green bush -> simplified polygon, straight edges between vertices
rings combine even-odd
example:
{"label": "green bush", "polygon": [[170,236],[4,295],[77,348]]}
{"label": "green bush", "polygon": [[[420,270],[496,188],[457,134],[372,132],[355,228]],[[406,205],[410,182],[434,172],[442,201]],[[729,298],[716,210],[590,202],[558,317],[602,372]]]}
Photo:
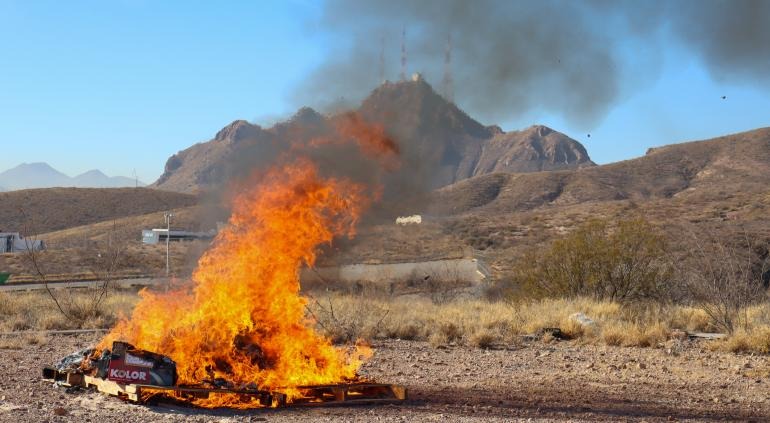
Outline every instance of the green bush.
{"label": "green bush", "polygon": [[642,219],[622,220],[612,227],[605,220],[591,220],[563,238],[555,240],[543,248],[528,252],[515,270],[515,282],[524,289],[525,294],[537,297],[591,297],[598,300],[621,301],[660,298],[667,289],[671,274],[671,267],[667,260],[667,246],[664,238],[654,226]]}

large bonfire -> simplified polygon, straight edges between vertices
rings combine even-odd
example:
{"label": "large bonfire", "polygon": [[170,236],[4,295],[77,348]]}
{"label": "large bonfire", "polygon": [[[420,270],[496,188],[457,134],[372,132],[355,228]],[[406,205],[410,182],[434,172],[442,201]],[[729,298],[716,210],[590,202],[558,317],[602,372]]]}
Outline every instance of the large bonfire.
{"label": "large bonfire", "polygon": [[[397,154],[397,147],[380,128],[369,126],[353,114],[337,119],[333,136],[298,145],[274,167],[259,174],[258,181],[235,196],[228,225],[220,231],[212,246],[201,258],[189,284],[168,292],[143,291],[130,319],[123,320],[101,341],[100,348],[108,348],[114,340],[126,341],[139,348],[167,355],[176,361],[179,384],[199,384],[204,381],[221,380],[233,385],[283,389],[291,395],[296,386],[337,383],[356,379],[357,370],[368,352],[365,347],[343,348],[334,347],[327,338],[315,332],[306,314],[306,299],[300,295],[299,272],[303,265],[313,266],[319,246],[339,236],[352,236],[362,213],[374,199],[369,193],[378,191],[347,179],[324,176],[309,156],[297,157],[300,151],[353,140],[364,155],[384,158],[383,164],[391,163]],[[200,406],[245,406],[236,399],[224,397],[196,400]]]}

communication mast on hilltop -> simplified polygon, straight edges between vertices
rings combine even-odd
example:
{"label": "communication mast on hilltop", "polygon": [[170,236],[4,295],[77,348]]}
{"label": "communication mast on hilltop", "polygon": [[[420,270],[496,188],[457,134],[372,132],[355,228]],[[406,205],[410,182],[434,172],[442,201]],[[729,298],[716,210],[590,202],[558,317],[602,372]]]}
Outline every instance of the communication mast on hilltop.
{"label": "communication mast on hilltop", "polygon": [[404,25],[402,32],[401,55],[401,68],[400,79],[405,82],[406,79],[406,68],[407,64],[406,45],[406,30]]}
{"label": "communication mast on hilltop", "polygon": [[386,79],[385,78],[385,37],[386,36],[382,35],[380,41],[381,46],[379,60],[379,78],[381,84],[385,83]]}
{"label": "communication mast on hilltop", "polygon": [[451,42],[451,32],[447,36],[447,40],[445,52],[444,65],[443,90],[445,99],[453,103],[453,79],[451,69],[451,51],[452,47]]}

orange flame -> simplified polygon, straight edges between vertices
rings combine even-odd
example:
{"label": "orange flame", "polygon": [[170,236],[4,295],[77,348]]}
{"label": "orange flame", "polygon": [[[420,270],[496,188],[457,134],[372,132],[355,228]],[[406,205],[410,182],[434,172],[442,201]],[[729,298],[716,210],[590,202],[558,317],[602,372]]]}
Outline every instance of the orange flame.
{"label": "orange flame", "polygon": [[[386,170],[393,171],[397,169],[400,164],[399,159],[400,149],[396,141],[387,134],[383,125],[366,121],[357,112],[347,112],[334,117],[331,122],[334,130],[334,137],[321,137],[310,140],[309,147],[322,147],[326,145],[342,144],[351,141],[357,144],[361,151],[368,157],[377,159]],[[301,148],[306,147],[302,144]]]}
{"label": "orange flame", "polygon": [[[176,361],[180,384],[196,384],[204,380],[222,378],[239,386],[287,389],[290,399],[297,386],[336,383],[354,379],[367,350],[359,348],[352,352],[336,348],[324,337],[314,332],[305,314],[306,299],[299,295],[299,270],[302,264],[312,266],[316,258],[316,248],[338,236],[353,236],[357,220],[373,199],[367,197],[365,187],[346,180],[321,177],[313,163],[307,159],[299,159],[287,165],[272,168],[262,176],[259,183],[244,191],[235,200],[229,225],[220,231],[211,248],[200,260],[193,275],[191,288],[162,293],[143,291],[130,320],[123,320],[101,341],[100,348],[108,348],[114,340],[124,340],[139,348],[167,355]],[[212,396],[208,399],[193,400],[199,406],[256,407],[257,403],[245,404],[234,398]]]}

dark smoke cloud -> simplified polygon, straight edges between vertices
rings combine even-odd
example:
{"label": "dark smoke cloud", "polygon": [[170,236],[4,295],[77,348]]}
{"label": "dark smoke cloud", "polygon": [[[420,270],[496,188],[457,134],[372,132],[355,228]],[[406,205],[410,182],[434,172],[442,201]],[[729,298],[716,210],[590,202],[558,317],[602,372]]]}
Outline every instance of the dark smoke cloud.
{"label": "dark smoke cloud", "polygon": [[689,1],[675,4],[673,16],[672,29],[677,36],[702,59],[714,77],[720,80],[751,83],[758,82],[765,84],[770,83],[770,2],[761,0],[738,0],[724,1]]}
{"label": "dark smoke cloud", "polygon": [[296,90],[296,100],[322,108],[331,104],[354,104],[379,83],[380,38],[385,37],[387,79],[397,80],[400,69],[401,29],[407,30],[408,72],[422,72],[437,90],[441,89],[444,51],[447,35],[452,35],[455,99],[463,108],[489,122],[512,118],[528,111],[545,111],[562,115],[574,124],[590,126],[599,122],[622,95],[639,87],[639,81],[655,78],[664,43],[676,42],[687,52],[700,58],[714,77],[729,82],[753,83],[770,81],[770,2],[757,0],[614,1],[603,0],[579,1],[403,0],[328,0],[319,25],[338,39],[338,45],[323,64]]}

